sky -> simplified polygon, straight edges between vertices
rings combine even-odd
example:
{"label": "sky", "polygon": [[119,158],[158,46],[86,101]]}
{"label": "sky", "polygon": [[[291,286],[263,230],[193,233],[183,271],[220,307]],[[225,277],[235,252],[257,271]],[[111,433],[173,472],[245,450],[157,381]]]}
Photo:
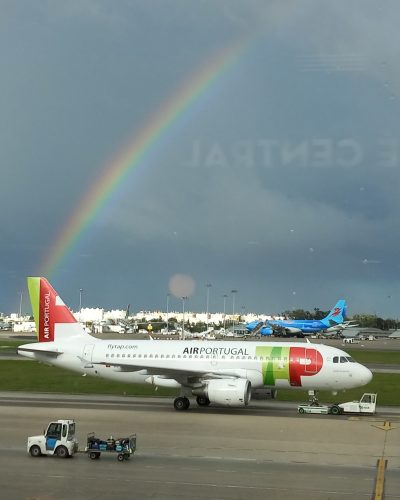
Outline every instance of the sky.
{"label": "sky", "polygon": [[[0,203],[0,312],[17,312],[22,292],[22,311],[30,313],[25,276],[45,275],[72,309],[78,309],[80,288],[83,306],[140,310],[165,309],[168,292],[170,309],[181,310],[183,296],[187,296],[186,309],[205,312],[208,292],[210,312],[223,311],[224,297],[227,311],[277,314],[295,308],[328,310],[340,297],[347,300],[350,314],[367,313],[399,318],[400,135],[398,129],[400,87],[398,2],[299,0],[65,0],[0,0],[1,108],[0,131],[1,192]],[[103,195],[95,189],[107,174]],[[137,143],[143,136],[147,146],[138,153]],[[69,236],[66,229],[78,221]]]}

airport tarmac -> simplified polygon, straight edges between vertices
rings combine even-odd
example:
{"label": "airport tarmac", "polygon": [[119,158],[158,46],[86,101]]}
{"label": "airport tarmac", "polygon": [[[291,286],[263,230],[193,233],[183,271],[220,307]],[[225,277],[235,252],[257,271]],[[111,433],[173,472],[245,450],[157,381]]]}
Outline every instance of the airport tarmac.
{"label": "airport tarmac", "polygon": [[[367,416],[362,418],[300,415],[295,412],[272,411],[271,402],[259,403],[247,409],[209,408],[205,410],[194,407],[186,413],[175,412],[169,399],[154,398],[76,397],[14,393],[0,393],[0,493],[2,498],[35,499],[123,499],[127,498],[178,499],[289,499],[294,498],[315,500],[338,499],[370,499],[374,489],[377,459],[384,456],[387,461],[385,499],[398,499],[400,488],[400,414]],[[94,431],[103,438],[137,434],[137,451],[131,461],[119,463],[111,453],[94,462],[81,453],[69,460],[48,457],[32,459],[26,452],[27,435],[39,434],[49,421],[58,418],[74,418],[77,422],[77,435],[83,448],[88,431]]]}

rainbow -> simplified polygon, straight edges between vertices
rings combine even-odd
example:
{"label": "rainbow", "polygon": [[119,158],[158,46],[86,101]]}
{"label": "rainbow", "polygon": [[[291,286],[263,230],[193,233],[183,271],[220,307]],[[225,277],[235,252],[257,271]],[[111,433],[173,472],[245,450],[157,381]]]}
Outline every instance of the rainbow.
{"label": "rainbow", "polygon": [[40,267],[40,275],[51,277],[57,269],[77,245],[78,241],[95,219],[100,210],[105,206],[112,196],[127,177],[140,163],[144,156],[166,133],[172,125],[185,115],[186,111],[206,93],[226,71],[231,66],[238,60],[248,44],[247,39],[222,49],[205,65],[193,73],[154,114],[152,114],[136,136],[121,149],[105,167],[99,177],[85,194],[70,217],[58,233]]}

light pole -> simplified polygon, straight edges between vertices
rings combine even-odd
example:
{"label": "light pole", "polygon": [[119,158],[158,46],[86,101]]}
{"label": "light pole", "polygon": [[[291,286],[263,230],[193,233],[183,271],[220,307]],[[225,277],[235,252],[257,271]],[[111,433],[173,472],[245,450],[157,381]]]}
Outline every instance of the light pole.
{"label": "light pole", "polygon": [[206,286],[207,291],[206,298],[206,330],[208,330],[209,320],[209,297],[210,289],[212,285],[209,283],[207,283]]}
{"label": "light pole", "polygon": [[20,299],[19,314],[19,318],[23,317],[22,316],[22,301],[23,293],[21,290],[20,295]]}
{"label": "light pole", "polygon": [[80,321],[81,319],[82,302],[82,296],[83,290],[81,287],[79,290],[79,309]]}
{"label": "light pole", "polygon": [[226,300],[228,296],[229,295],[225,294],[223,296],[223,325],[224,331],[225,333],[226,325]]}
{"label": "light pole", "polygon": [[185,312],[185,302],[188,298],[187,296],[183,296],[182,299],[182,334],[181,339],[184,340],[185,340],[184,320]]}
{"label": "light pole", "polygon": [[171,294],[167,293],[166,304],[166,319],[167,335],[169,331],[169,299],[170,295]]}
{"label": "light pole", "polygon": [[235,306],[235,294],[237,294],[238,290],[234,289],[232,291],[231,289],[232,297],[232,332],[234,335],[234,324]]}

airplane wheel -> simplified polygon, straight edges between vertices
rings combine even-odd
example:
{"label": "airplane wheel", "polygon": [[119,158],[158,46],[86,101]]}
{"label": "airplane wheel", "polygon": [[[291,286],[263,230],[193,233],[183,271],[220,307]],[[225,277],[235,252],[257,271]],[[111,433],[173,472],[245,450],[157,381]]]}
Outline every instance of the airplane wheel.
{"label": "airplane wheel", "polygon": [[200,406],[206,406],[210,405],[210,400],[205,396],[197,396],[196,399],[197,404]]}
{"label": "airplane wheel", "polygon": [[175,410],[180,411],[184,411],[188,409],[190,405],[190,402],[188,398],[184,397],[179,397],[174,400],[174,406]]}
{"label": "airplane wheel", "polygon": [[31,456],[33,457],[37,457],[41,456],[41,451],[39,446],[35,445],[31,446],[31,447],[29,451]]}

